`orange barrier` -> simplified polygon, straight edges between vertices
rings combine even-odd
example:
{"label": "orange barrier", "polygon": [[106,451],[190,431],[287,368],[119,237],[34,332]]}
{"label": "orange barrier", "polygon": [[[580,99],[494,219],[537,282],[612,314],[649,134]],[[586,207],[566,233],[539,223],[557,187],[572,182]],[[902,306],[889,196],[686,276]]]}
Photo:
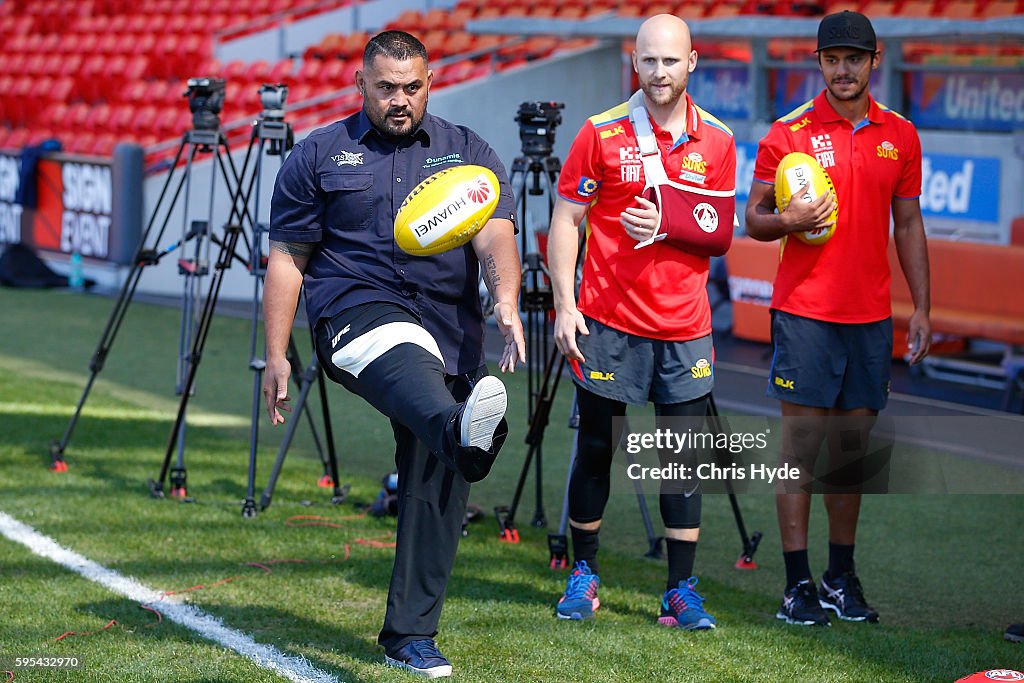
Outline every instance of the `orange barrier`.
{"label": "orange barrier", "polygon": [[[929,256],[931,275],[931,320],[934,333],[953,335],[968,338],[981,338],[1013,345],[1024,344],[1024,263],[1024,246],[1000,245],[932,239],[929,243]],[[894,327],[905,328],[913,309],[909,291],[899,266],[894,244],[890,241],[889,258],[893,271],[892,290]]]}
{"label": "orange barrier", "polygon": [[737,338],[770,343],[770,320],[769,307],[779,259],[779,242],[760,242],[750,238],[735,238],[725,257],[726,261],[733,320],[732,331]]}
{"label": "orange barrier", "polygon": [[[933,333],[941,337],[981,338],[1013,345],[1024,345],[1024,250],[1024,246],[987,244],[933,239],[928,242],[931,277],[931,318]],[[770,322],[769,309],[772,287],[778,264],[778,242],[764,243],[748,238],[735,239],[726,257],[730,291],[733,304],[733,334],[739,338],[770,343]],[[889,244],[889,259],[893,274],[891,286],[894,328],[894,355],[899,356],[904,352],[906,327],[913,309],[910,293],[898,262],[894,243]]]}

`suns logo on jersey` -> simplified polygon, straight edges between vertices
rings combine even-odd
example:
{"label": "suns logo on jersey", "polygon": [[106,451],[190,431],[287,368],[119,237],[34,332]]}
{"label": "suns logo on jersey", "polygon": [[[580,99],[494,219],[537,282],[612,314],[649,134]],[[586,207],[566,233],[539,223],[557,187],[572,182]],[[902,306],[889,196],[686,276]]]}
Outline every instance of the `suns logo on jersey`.
{"label": "suns logo on jersey", "polygon": [[899,151],[890,141],[886,140],[876,147],[877,156],[880,158],[894,160],[898,160]]}
{"label": "suns logo on jersey", "polygon": [[705,174],[707,170],[707,162],[699,152],[691,152],[681,160],[681,169],[701,174]]}

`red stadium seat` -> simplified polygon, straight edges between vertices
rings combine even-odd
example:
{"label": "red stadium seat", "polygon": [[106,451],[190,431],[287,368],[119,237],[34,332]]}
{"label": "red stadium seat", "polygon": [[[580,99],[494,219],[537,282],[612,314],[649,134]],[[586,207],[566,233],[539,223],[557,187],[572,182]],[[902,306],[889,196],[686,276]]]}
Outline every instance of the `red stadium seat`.
{"label": "red stadium seat", "polygon": [[320,85],[323,81],[322,77],[324,69],[324,61],[320,59],[305,59],[293,78],[294,83],[307,83],[315,85]]}
{"label": "red stadium seat", "polygon": [[292,79],[292,75],[295,70],[294,60],[287,58],[279,61],[272,66],[268,74],[268,83],[287,83]]}

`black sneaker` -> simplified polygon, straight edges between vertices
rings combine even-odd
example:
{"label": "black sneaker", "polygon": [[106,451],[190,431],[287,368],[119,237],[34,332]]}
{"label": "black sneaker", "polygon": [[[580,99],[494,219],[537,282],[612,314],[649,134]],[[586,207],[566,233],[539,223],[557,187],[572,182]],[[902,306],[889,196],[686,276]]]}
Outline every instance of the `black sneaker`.
{"label": "black sneaker", "polygon": [[453,673],[451,663],[437,649],[435,641],[428,639],[410,641],[392,654],[386,654],[385,661],[387,665],[407,670],[422,677],[430,679],[449,676]]}
{"label": "black sneaker", "polygon": [[1004,638],[1008,641],[1017,643],[1024,642],[1024,623],[1017,623],[1009,626],[1004,633]]}
{"label": "black sneaker", "polygon": [[879,614],[866,603],[860,581],[852,571],[844,574],[834,579],[829,579],[827,571],[823,576],[821,585],[818,592],[818,597],[822,608],[833,610],[841,619],[849,621],[864,621],[874,623],[879,621]]}
{"label": "black sneaker", "polygon": [[819,604],[816,587],[813,580],[805,579],[785,591],[781,605],[776,614],[776,618],[785,621],[789,624],[804,626],[831,626],[828,615],[822,608],[822,604]]}

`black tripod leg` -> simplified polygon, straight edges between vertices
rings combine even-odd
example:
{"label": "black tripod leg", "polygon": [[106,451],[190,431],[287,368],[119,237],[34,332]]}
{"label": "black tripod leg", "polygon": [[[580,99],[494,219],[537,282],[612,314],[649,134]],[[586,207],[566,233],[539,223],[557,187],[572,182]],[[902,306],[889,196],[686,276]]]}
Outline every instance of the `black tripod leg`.
{"label": "black tripod leg", "polygon": [[[529,446],[519,478],[511,506],[499,506],[494,508],[498,524],[501,541],[518,542],[519,534],[515,527],[514,520],[529,469],[534,457],[539,451],[549,419],[552,404],[565,364],[565,358],[554,348],[546,361],[543,379],[539,390],[537,403],[532,413],[530,425],[525,441]],[[548,390],[556,360],[558,356],[558,367],[550,393]]]}
{"label": "black tripod leg", "polygon": [[[260,510],[265,510],[269,507],[274,489],[297,426],[299,419],[292,419],[287,424],[287,428],[281,444],[266,487],[261,497],[260,504]],[[319,364],[315,356],[312,362],[303,373],[300,386],[300,392],[292,412],[298,413],[304,408],[313,381],[320,372]]]}
{"label": "black tripod leg", "polygon": [[134,296],[143,268],[157,263],[161,255],[157,255],[156,248],[165,230],[176,202],[184,185],[184,177],[180,180],[170,204],[168,211],[155,238],[155,245],[151,248],[147,248],[147,244],[161,207],[174,178],[174,172],[187,143],[184,136],[176,154],[170,171],[140,241],[132,267],[127,276],[89,364],[90,376],[67,427],[59,441],[53,440],[50,444],[50,469],[57,472],[67,471],[64,455],[80,416],[98,373],[102,371],[107,356],[126,314],[128,306]]}
{"label": "black tripod leg", "polygon": [[[206,301],[200,319],[197,331],[189,356],[188,370],[181,394],[178,411],[169,438],[164,460],[157,480],[149,479],[149,485],[151,496],[159,498],[164,497],[163,488],[170,466],[170,462],[184,424],[185,413],[212,321],[221,285],[227,270],[231,263],[241,229],[241,225],[229,224],[226,228],[228,235],[222,244]],[[183,478],[180,482],[184,488]]]}
{"label": "black tripod leg", "polygon": [[[653,559],[663,559],[662,545],[663,537],[656,535],[643,489],[639,480],[634,479],[633,483],[638,504],[648,541],[648,549],[644,556]],[[629,432],[628,422],[625,422],[621,436],[619,447],[625,452],[628,466],[634,464],[634,460],[622,441]]]}
{"label": "black tripod leg", "polygon": [[[338,504],[344,503],[350,486],[340,487],[337,456],[335,447],[327,393],[326,380],[324,374],[317,361],[317,380],[322,412],[327,450],[327,470],[324,475],[330,478],[333,488],[332,504]],[[316,361],[315,351],[313,360]]]}
{"label": "black tripod leg", "polygon": [[[757,569],[757,564],[753,559],[763,535],[760,531],[755,531],[753,535],[749,536],[739,507],[737,498],[730,480],[726,479],[725,484],[731,507],[741,539],[742,547],[742,552],[734,566],[739,569]],[[711,427],[715,434],[722,434],[726,432],[726,427],[717,409],[713,395],[709,393],[707,415]],[[723,463],[727,462],[721,448],[715,448],[716,459]]]}

